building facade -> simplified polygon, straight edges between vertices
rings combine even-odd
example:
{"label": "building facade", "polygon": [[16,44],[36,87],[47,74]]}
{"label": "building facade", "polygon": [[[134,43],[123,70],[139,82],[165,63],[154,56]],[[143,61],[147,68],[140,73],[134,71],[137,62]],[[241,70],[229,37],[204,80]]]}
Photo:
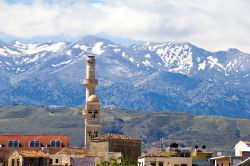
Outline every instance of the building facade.
{"label": "building facade", "polygon": [[98,81],[99,80],[95,79],[95,57],[93,56],[88,56],[87,59],[86,75],[86,79],[84,80],[84,84],[86,88],[86,105],[83,113],[85,126],[84,125],[85,130],[84,139],[85,147],[89,148],[89,144],[91,139],[98,137],[100,134],[101,129],[100,120],[100,103],[98,98],[95,94],[95,90],[97,85],[98,85]]}
{"label": "building facade", "polygon": [[89,151],[85,148],[64,148],[55,154],[51,155],[50,156],[50,165],[53,166],[68,166],[72,165],[76,166],[81,164],[85,166],[95,166],[97,157],[93,154],[89,153]]}
{"label": "building facade", "polygon": [[90,143],[90,152],[98,154],[103,153],[103,154],[109,152],[119,152],[121,153],[123,158],[137,161],[138,158],[141,154],[141,141],[138,139],[134,137],[129,136],[120,134],[105,134],[91,140]]}
{"label": "building facade", "polygon": [[192,166],[192,158],[190,157],[177,157],[171,156],[167,154],[161,153],[157,153],[155,154],[148,154],[144,156],[142,156],[138,158],[138,166]]}
{"label": "building facade", "polygon": [[69,145],[69,140],[68,136],[64,135],[0,135],[0,148],[33,148],[50,147],[54,148],[59,147],[57,148],[64,147],[68,147]]}
{"label": "building facade", "polygon": [[242,162],[242,158],[241,157],[229,156],[217,156],[219,157],[214,157],[209,159],[211,164],[211,166],[238,166],[238,164]]}
{"label": "building facade", "polygon": [[235,145],[234,150],[235,148],[235,156],[241,156],[242,157],[243,156],[243,152],[246,152],[244,153],[249,152],[250,152],[250,141],[240,141]]}
{"label": "building facade", "polygon": [[8,166],[48,166],[49,164],[49,155],[46,154],[40,150],[22,150],[18,151],[14,151],[9,157],[8,162]]}
{"label": "building facade", "polygon": [[9,156],[15,151],[18,150],[26,151],[27,150],[43,150],[51,154],[58,152],[61,148],[65,147],[69,147],[69,140],[68,136],[62,135],[0,135],[0,163],[2,163],[2,165],[7,165]]}

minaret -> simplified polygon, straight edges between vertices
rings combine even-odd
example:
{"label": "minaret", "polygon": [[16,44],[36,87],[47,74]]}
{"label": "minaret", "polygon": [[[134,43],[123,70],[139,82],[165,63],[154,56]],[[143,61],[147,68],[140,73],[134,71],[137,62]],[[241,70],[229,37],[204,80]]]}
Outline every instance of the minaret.
{"label": "minaret", "polygon": [[95,89],[98,83],[98,80],[95,79],[95,57],[93,56],[88,56],[87,58],[86,75],[86,79],[84,80],[84,84],[86,88],[86,104],[84,112],[85,126],[85,147],[89,148],[89,145],[90,139],[97,137],[100,135],[101,126],[100,123],[100,105],[98,97],[95,94]]}

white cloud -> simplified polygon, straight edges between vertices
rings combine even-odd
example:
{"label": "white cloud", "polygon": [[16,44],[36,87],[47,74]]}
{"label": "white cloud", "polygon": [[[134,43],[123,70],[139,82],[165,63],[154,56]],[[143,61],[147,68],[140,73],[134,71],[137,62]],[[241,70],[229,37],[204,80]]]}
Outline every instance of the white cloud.
{"label": "white cloud", "polygon": [[101,33],[117,37],[121,37],[139,40],[162,41],[174,40],[175,41],[189,41],[202,47],[212,50],[226,49],[230,47],[235,47],[250,52],[250,21],[248,17],[250,14],[248,8],[250,4],[247,0],[156,0],[107,0],[100,3],[95,3],[88,1],[77,1],[68,4],[66,0],[62,1],[55,0],[50,3],[46,3],[40,0],[30,4],[16,3],[9,4],[6,1],[0,0],[0,32],[5,34],[23,38],[29,38],[37,36],[51,36],[55,35],[78,36]]}

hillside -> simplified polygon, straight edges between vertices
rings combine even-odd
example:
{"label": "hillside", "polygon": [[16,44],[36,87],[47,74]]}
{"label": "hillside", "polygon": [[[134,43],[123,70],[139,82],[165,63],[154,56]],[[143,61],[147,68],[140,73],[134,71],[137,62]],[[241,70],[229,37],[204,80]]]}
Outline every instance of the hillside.
{"label": "hillside", "polygon": [[[250,119],[238,119],[210,116],[195,116],[185,113],[161,112],[143,112],[145,113],[123,110],[110,110],[104,109],[102,112],[102,117],[103,133],[122,133],[132,135],[142,139],[143,143],[143,149],[153,146],[159,146],[159,139],[164,137],[164,142],[166,146],[173,142],[177,142],[188,146],[192,146],[196,143],[201,145],[206,144],[209,150],[218,151],[227,151],[232,152],[234,145],[240,140],[250,140]],[[0,107],[0,134],[66,134],[70,136],[72,146],[83,146],[83,122],[81,112],[78,108],[50,108],[30,106],[8,106],[6,107]]]}
{"label": "hillside", "polygon": [[17,41],[10,43],[0,42],[0,105],[10,105],[17,104],[50,106],[54,105],[72,107],[81,105],[84,100],[84,85],[81,83],[85,76],[85,59],[87,55],[92,55],[96,56],[96,74],[99,81],[97,92],[101,99],[102,105],[117,108],[141,111],[153,111],[157,112],[162,111],[185,112],[198,115],[220,115],[230,117],[250,118],[250,74],[250,55],[234,48],[223,51],[212,52],[198,47],[188,42],[163,42],[157,43],[147,42],[129,45],[117,44],[107,40],[93,36],[87,36],[73,42],[64,42],[66,41],[55,42],[35,43],[27,44]]}

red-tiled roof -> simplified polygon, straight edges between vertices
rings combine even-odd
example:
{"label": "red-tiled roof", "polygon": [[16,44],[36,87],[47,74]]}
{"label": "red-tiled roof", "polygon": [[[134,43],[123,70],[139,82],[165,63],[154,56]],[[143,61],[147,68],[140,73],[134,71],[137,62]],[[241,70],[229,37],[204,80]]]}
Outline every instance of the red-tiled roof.
{"label": "red-tiled roof", "polygon": [[37,158],[41,158],[39,157],[44,158],[49,158],[49,155],[46,154],[40,150],[27,150],[23,151],[18,151],[19,154],[23,157]]}
{"label": "red-tiled roof", "polygon": [[11,140],[16,140],[20,142],[21,147],[29,147],[29,142],[32,140],[36,140],[40,141],[42,147],[46,147],[46,146],[51,144],[49,143],[53,140],[56,140],[61,141],[63,146],[66,147],[70,146],[69,145],[69,140],[68,136],[64,135],[0,135],[0,144],[6,147],[8,146],[8,142]]}

